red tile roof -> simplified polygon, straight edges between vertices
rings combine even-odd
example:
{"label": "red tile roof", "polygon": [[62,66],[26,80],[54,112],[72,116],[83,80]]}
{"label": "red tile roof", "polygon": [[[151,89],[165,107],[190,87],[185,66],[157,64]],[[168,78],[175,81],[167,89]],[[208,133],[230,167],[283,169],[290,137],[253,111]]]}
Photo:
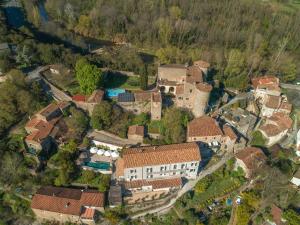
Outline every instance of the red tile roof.
{"label": "red tile roof", "polygon": [[[132,168],[137,167],[154,165],[169,164],[185,162],[196,161],[200,161],[201,159],[200,151],[199,146],[195,143],[181,143],[183,144],[178,144],[155,146],[147,146],[143,147],[133,148],[124,149],[122,156],[123,162],[118,162],[122,165],[123,163],[123,168]],[[122,174],[122,172],[119,173]]]}
{"label": "red tile roof", "polygon": [[39,111],[38,114],[39,114],[46,117],[50,114],[59,109],[58,105],[54,103],[52,103],[50,104],[44,108]]}
{"label": "red tile roof", "polygon": [[266,104],[264,105],[269,108],[276,109],[280,106],[281,100],[281,96],[276,96],[268,95]]}
{"label": "red tile roof", "polygon": [[190,137],[201,137],[214,136],[223,135],[223,133],[217,121],[214,119],[208,116],[203,116],[198,118],[197,118],[189,122],[187,130],[187,136]]}
{"label": "red tile roof", "polygon": [[129,125],[128,131],[128,135],[138,135],[144,137],[144,130],[145,130],[144,126],[134,125],[130,126]]}
{"label": "red tile roof", "polygon": [[196,83],[196,88],[201,91],[206,92],[211,92],[213,88],[212,87],[210,84],[204,83],[198,83],[197,85]]}
{"label": "red tile roof", "polygon": [[147,91],[139,91],[141,92],[136,92],[134,93],[135,101],[139,102],[150,101],[151,101],[151,92]]}
{"label": "red tile roof", "polygon": [[282,210],[280,208],[273,204],[271,208],[271,212],[273,219],[273,221],[277,224],[275,225],[280,225],[282,224],[281,220],[282,216]]}
{"label": "red tile roof", "polygon": [[261,86],[264,87],[278,87],[279,85],[279,79],[277,77],[273,76],[268,75],[270,76],[265,76],[253,78],[252,80],[252,84],[254,88],[260,88]]}
{"label": "red tile roof", "polygon": [[84,207],[80,216],[82,217],[80,218],[87,219],[93,219],[95,215],[95,209],[91,208],[88,208]]}
{"label": "red tile roof", "polygon": [[237,156],[235,157],[237,158],[244,162],[244,163],[248,169],[252,170],[258,168],[259,165],[266,160],[266,156],[265,155],[262,151],[261,149],[254,147],[247,147],[235,155]]}
{"label": "red tile roof", "polygon": [[203,73],[201,69],[197,66],[189,66],[187,69],[187,74],[186,81],[190,83],[196,83],[203,82]]}
{"label": "red tile roof", "polygon": [[157,102],[161,103],[162,101],[161,93],[159,92],[153,92],[152,95],[152,100],[153,102]]}
{"label": "red tile roof", "polygon": [[149,180],[135,180],[127,182],[125,182],[125,188],[128,189],[141,188],[144,186],[152,186],[153,189],[157,189],[173,187],[181,187],[182,185],[182,179],[180,178],[175,178],[171,179],[167,179]]}
{"label": "red tile roof", "polygon": [[237,138],[237,136],[231,127],[227,125],[226,124],[223,128],[224,135],[227,136],[232,140],[236,140]]}
{"label": "red tile roof", "polygon": [[41,210],[54,212],[71,215],[76,215],[80,216],[82,213],[82,207],[85,206],[100,207],[104,207],[104,194],[97,191],[91,190],[86,190],[82,191],[77,189],[66,188],[56,187],[43,187],[39,189],[32,199],[31,206],[32,209],[37,209]]}
{"label": "red tile roof", "polygon": [[81,102],[86,102],[86,97],[87,96],[78,94],[73,96],[72,97],[73,102],[74,101]]}

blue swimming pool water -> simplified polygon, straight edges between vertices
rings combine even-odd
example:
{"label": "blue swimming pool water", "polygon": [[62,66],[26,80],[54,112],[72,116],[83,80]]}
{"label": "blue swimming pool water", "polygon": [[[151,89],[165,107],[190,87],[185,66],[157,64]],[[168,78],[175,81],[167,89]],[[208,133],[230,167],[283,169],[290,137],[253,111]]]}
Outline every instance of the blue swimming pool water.
{"label": "blue swimming pool water", "polygon": [[107,97],[117,97],[119,94],[127,92],[125,91],[127,90],[120,88],[117,88],[113,89],[107,89],[106,92]]}
{"label": "blue swimming pool water", "polygon": [[84,164],[84,165],[95,169],[105,170],[109,170],[110,168],[110,163],[106,162],[87,162],[85,163]]}

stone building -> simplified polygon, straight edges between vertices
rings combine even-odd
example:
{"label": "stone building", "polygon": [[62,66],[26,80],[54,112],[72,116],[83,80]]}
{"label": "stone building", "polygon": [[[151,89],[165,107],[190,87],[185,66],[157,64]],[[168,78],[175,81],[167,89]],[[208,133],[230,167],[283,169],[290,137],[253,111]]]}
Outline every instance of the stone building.
{"label": "stone building", "polygon": [[292,104],[289,104],[286,98],[282,96],[267,95],[265,98],[265,101],[262,106],[261,111],[262,116],[268,117],[272,116],[275,112],[280,112],[284,113],[288,115],[291,113],[292,108]]}
{"label": "stone building", "polygon": [[261,101],[261,103],[264,102],[267,95],[278,96],[280,96],[281,92],[281,90],[279,86],[279,80],[277,77],[268,75],[269,76],[256,77],[251,80],[253,89],[254,89],[254,93],[255,99],[257,99]]}
{"label": "stone building", "polygon": [[246,147],[245,149],[236,154],[235,159],[236,157],[236,161],[235,166],[237,168],[239,167],[243,169],[246,178],[250,178],[256,170],[264,164],[267,158],[261,149],[254,147]]}
{"label": "stone building", "polygon": [[152,91],[141,91],[132,93],[128,92],[124,93],[118,95],[118,99],[117,104],[124,109],[124,110],[133,112],[134,114],[149,113],[150,113],[152,121],[153,120],[159,120],[161,119],[162,107],[162,99],[161,94],[160,92]]}
{"label": "stone building", "polygon": [[61,102],[57,104],[52,103],[44,108],[34,115],[34,117],[29,120],[25,125],[25,129],[28,134],[25,139],[25,143],[31,152],[38,152],[42,150],[48,151],[50,149],[51,145],[55,139],[59,130],[58,122],[62,118],[63,112],[70,104],[67,102]]}
{"label": "stone building", "polygon": [[136,141],[140,143],[143,143],[143,141],[145,134],[145,127],[143,126],[135,125],[131,125],[133,126],[129,126],[127,134],[128,139]]}
{"label": "stone building", "polygon": [[177,107],[182,107],[190,109],[196,117],[204,115],[208,104],[209,99],[212,86],[204,82],[206,76],[209,68],[209,64],[203,61],[196,61],[192,66],[184,65],[173,65],[175,64],[167,65],[162,65],[158,67],[158,78],[157,85],[159,89],[162,93],[170,93],[175,95],[175,102],[174,102]]}
{"label": "stone building", "polygon": [[188,124],[187,131],[187,142],[198,142],[202,144],[205,144],[214,148],[229,151],[234,151],[236,146],[235,146],[238,140],[238,138],[234,131],[230,126],[226,125],[225,124],[222,128],[219,124],[214,118],[207,116],[203,116],[193,120]]}
{"label": "stone building", "polygon": [[293,121],[289,116],[281,112],[275,112],[271,117],[267,118],[263,124],[259,127],[259,130],[262,134],[266,140],[266,144],[267,146],[271,146],[280,141],[288,132],[291,127],[292,127]]}
{"label": "stone building", "polygon": [[69,222],[81,224],[95,224],[95,220],[97,211],[105,212],[104,211],[105,198],[104,194],[94,190],[84,189],[85,190],[67,188],[57,187],[41,187],[37,192],[32,198],[31,207],[38,220],[44,220],[57,221],[62,223]]}
{"label": "stone building", "polygon": [[74,95],[72,98],[72,100],[78,108],[80,108],[86,111],[91,115],[95,106],[100,103],[101,103],[104,97],[104,91],[99,89],[97,90],[95,90],[90,96],[80,95]]}
{"label": "stone building", "polygon": [[116,165],[116,179],[127,181],[146,180],[165,179],[178,177],[195,178],[197,174],[201,160],[200,147],[195,143],[185,143],[181,144],[177,144],[157,146],[152,146],[133,148],[124,149],[122,157],[117,160]]}

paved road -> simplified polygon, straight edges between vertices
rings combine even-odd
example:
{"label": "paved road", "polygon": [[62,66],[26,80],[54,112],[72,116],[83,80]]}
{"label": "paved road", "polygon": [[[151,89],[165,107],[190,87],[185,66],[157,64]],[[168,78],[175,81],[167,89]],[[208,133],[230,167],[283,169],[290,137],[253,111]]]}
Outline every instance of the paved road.
{"label": "paved road", "polygon": [[296,90],[300,91],[300,85],[288,84],[284,83],[280,83],[280,86],[283,88]]}
{"label": "paved road", "polygon": [[202,171],[195,180],[191,180],[183,186],[183,188],[179,191],[178,192],[176,197],[172,199],[169,203],[163,206],[135,215],[130,218],[135,219],[142,217],[148,214],[163,214],[170,210],[178,199],[184,195],[186,193],[193,189],[197,183],[199,181],[208,175],[214,172],[226,163],[228,159],[232,158],[232,154],[227,154],[229,155],[226,155],[218,162],[212,166]]}

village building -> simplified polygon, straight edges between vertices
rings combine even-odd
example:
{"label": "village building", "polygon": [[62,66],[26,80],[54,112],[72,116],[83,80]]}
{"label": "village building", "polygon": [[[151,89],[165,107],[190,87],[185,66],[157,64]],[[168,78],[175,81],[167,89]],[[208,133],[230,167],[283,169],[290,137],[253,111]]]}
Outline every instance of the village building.
{"label": "village building", "polygon": [[158,67],[158,78],[157,85],[159,89],[162,93],[170,93],[176,96],[174,102],[177,107],[181,107],[190,109],[196,117],[204,115],[207,108],[208,103],[212,86],[204,82],[205,74],[206,76],[210,65],[203,61],[196,61],[192,66],[172,64],[168,65],[162,65]]}
{"label": "village building", "polygon": [[119,185],[111,185],[109,191],[108,196],[109,206],[110,208],[114,208],[122,205],[123,200],[122,197],[122,187]]}
{"label": "village building", "polygon": [[101,103],[104,97],[104,91],[99,89],[96,89],[90,96],[80,95],[80,94],[72,96],[72,100],[78,108],[80,108],[86,111],[91,115],[95,106]]}
{"label": "village building", "polygon": [[286,98],[286,97],[281,96],[267,95],[265,99],[265,101],[262,105],[261,111],[261,115],[265,117],[269,117],[273,115],[273,113],[277,112],[281,112],[287,114],[288,116],[291,112],[292,108],[292,104],[289,104]]}
{"label": "village building", "polygon": [[251,178],[249,177],[253,176],[254,172],[264,164],[267,158],[261,149],[254,147],[246,147],[246,148],[235,155],[236,160],[235,167],[235,168],[239,168],[239,167],[243,169],[246,178]]}
{"label": "village building", "polygon": [[156,91],[140,91],[132,93],[130,92],[121,93],[118,95],[118,99],[117,104],[124,109],[124,110],[133,112],[134,114],[149,113],[150,113],[151,117],[151,120],[160,120],[161,118],[162,106],[162,100],[161,93]]}
{"label": "village building", "polygon": [[228,151],[234,151],[235,144],[237,143],[238,137],[230,126],[224,124],[223,129],[219,124],[214,118],[207,116],[203,116],[193,120],[188,124],[187,129],[187,142],[197,142],[208,145],[210,147]]}
{"label": "village building", "polygon": [[297,171],[293,176],[291,180],[291,183],[299,187],[300,185],[300,169],[297,170]]}
{"label": "village building", "polygon": [[124,183],[124,188],[126,191],[125,195],[137,193],[142,192],[162,192],[166,193],[180,189],[183,186],[182,179],[179,177],[175,178],[164,179],[148,180],[140,180],[128,181]]}
{"label": "village building", "polygon": [[266,146],[271,146],[278,142],[287,134],[293,123],[292,119],[287,115],[281,112],[275,112],[271,117],[267,118],[265,122],[259,127],[259,130],[262,134],[266,140]]}
{"label": "village building", "polygon": [[282,217],[283,212],[280,208],[273,204],[272,203],[270,215],[273,217],[267,220],[268,224],[269,225],[281,225],[285,224],[286,220]]}
{"label": "village building", "polygon": [[129,182],[139,180],[145,180],[164,179],[178,177],[185,177],[189,179],[194,179],[197,175],[201,160],[200,147],[195,143],[184,143],[182,144],[178,144],[155,146],[149,146],[124,149],[122,153],[122,158],[119,158],[116,163],[116,178],[119,180],[123,180]]}
{"label": "village building", "polygon": [[239,134],[241,134],[244,138],[248,139],[251,135],[256,123],[258,119],[259,118],[255,115],[244,109],[240,108],[231,108],[227,109],[223,109],[222,112],[221,117],[225,122],[229,124],[237,130]]}
{"label": "village building", "polygon": [[58,104],[52,103],[44,108],[34,115],[34,117],[29,120],[25,126],[25,129],[28,134],[25,139],[25,142],[30,152],[35,153],[43,150],[47,151],[51,149],[51,145],[54,141],[58,133],[59,129],[58,122],[62,118],[63,112],[70,104],[66,102],[62,102]]}
{"label": "village building", "polygon": [[95,224],[95,219],[97,212],[103,212],[104,210],[105,198],[104,194],[94,190],[84,189],[85,190],[67,188],[57,187],[41,187],[37,192],[32,198],[31,207],[36,216],[40,220],[48,220],[57,221],[62,223],[69,222],[81,224]]}
{"label": "village building", "polygon": [[269,95],[276,96],[280,96],[281,94],[281,90],[279,86],[280,83],[278,78],[277,77],[268,75],[268,76],[257,77],[252,79],[252,87],[253,85],[255,99],[258,99],[261,103],[265,102],[266,97]]}
{"label": "village building", "polygon": [[143,126],[135,125],[131,125],[133,126],[129,126],[127,134],[128,139],[138,141],[136,142],[143,143],[143,140],[145,136],[145,127]]}

